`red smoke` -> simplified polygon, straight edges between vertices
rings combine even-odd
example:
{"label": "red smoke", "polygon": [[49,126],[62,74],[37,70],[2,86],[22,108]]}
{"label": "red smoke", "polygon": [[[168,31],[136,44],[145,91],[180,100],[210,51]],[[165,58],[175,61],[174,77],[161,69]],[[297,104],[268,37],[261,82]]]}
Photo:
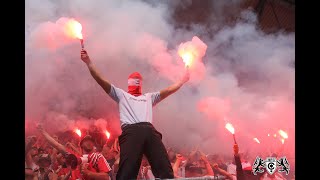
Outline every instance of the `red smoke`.
{"label": "red smoke", "polygon": [[206,97],[208,98],[204,98],[198,102],[197,106],[198,110],[206,115],[209,119],[216,120],[221,120],[225,118],[223,117],[226,117],[230,111],[230,109],[231,109],[229,100],[223,99],[216,97]]}
{"label": "red smoke", "polygon": [[194,36],[191,41],[188,41],[184,43],[181,43],[178,48],[178,54],[182,60],[184,62],[185,66],[189,68],[191,73],[190,80],[191,82],[195,81],[199,81],[203,79],[205,75],[205,67],[202,61],[202,60],[205,55],[207,49],[207,45],[196,36]]}

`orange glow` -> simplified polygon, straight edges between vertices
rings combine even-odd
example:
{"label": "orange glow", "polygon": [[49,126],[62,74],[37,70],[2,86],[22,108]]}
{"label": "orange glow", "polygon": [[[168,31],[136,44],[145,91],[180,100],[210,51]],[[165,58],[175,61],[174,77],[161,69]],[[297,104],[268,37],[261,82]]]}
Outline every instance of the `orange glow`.
{"label": "orange glow", "polygon": [[275,135],[274,133],[274,137],[277,137],[276,133]]}
{"label": "orange glow", "polygon": [[80,129],[75,129],[74,132],[80,137],[81,137],[81,133]]}
{"label": "orange glow", "polygon": [[82,29],[82,25],[77,21],[73,19],[69,20],[66,24],[65,29],[66,34],[70,37],[73,38],[83,39],[82,32],[81,33]]}
{"label": "orange glow", "polygon": [[106,132],[105,132],[108,140],[110,137],[110,133],[106,130]]}
{"label": "orange glow", "polygon": [[226,129],[233,134],[234,134],[235,131],[234,128],[231,123],[227,123],[225,126]]}

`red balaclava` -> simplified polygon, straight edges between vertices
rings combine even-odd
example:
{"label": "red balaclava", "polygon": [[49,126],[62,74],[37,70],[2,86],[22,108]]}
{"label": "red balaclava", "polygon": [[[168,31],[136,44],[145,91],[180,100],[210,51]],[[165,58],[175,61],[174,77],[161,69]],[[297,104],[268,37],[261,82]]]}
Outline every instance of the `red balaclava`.
{"label": "red balaclava", "polygon": [[141,94],[142,78],[142,77],[139,72],[135,72],[130,75],[129,74],[128,81],[128,93],[129,93],[135,96],[140,96]]}

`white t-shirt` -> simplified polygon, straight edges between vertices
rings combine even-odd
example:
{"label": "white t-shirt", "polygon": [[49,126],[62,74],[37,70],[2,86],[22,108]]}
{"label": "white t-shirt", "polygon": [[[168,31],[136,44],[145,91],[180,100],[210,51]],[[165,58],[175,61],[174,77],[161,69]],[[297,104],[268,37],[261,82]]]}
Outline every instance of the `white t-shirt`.
{"label": "white t-shirt", "polygon": [[147,93],[136,97],[113,85],[111,85],[111,89],[109,95],[111,98],[119,104],[120,120],[120,122],[121,126],[125,124],[133,124],[141,122],[148,122],[152,123],[152,107],[159,103],[161,99],[160,96],[160,92]]}

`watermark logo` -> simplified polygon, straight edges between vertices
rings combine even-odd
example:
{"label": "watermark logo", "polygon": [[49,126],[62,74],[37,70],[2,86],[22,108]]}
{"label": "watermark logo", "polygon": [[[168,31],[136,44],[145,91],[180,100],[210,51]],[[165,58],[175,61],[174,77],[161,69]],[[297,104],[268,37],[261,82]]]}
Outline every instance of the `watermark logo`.
{"label": "watermark logo", "polygon": [[275,170],[276,172],[277,165],[277,161],[275,157],[268,157],[267,159],[266,157],[265,164],[265,168],[270,175],[274,174]]}
{"label": "watermark logo", "polygon": [[252,167],[252,171],[254,175],[257,175],[257,173],[264,173],[264,169],[265,169],[267,173],[271,175],[275,173],[278,168],[278,172],[282,173],[285,172],[287,176],[289,174],[290,166],[288,161],[285,156],[277,160],[275,157],[268,157],[264,160],[259,157],[257,157]]}
{"label": "watermark logo", "polygon": [[264,160],[263,160],[259,157],[257,157],[254,163],[252,168],[254,176],[255,175],[257,175],[257,172],[262,173],[264,172],[265,164]]}
{"label": "watermark logo", "polygon": [[289,174],[290,166],[288,160],[285,158],[287,157],[283,157],[281,158],[277,161],[277,165],[282,168],[277,171],[279,172],[285,172],[287,176]]}

